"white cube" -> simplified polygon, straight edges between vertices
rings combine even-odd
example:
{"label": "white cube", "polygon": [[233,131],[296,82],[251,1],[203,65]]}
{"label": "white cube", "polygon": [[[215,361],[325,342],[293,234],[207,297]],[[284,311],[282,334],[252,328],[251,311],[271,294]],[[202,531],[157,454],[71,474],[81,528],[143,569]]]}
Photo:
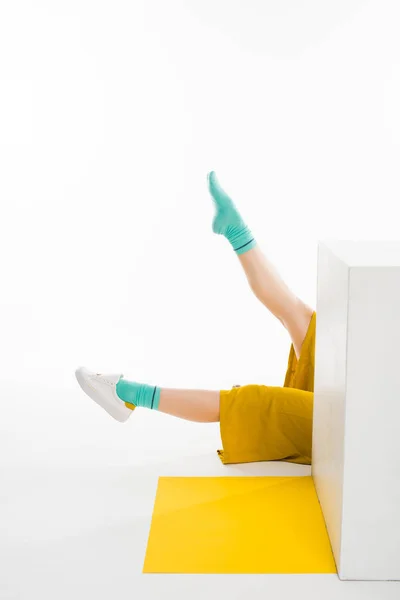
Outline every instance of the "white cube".
{"label": "white cube", "polygon": [[312,473],[328,531],[340,579],[347,580],[400,580],[400,242],[329,241],[319,243],[318,254],[317,313],[312,468]]}

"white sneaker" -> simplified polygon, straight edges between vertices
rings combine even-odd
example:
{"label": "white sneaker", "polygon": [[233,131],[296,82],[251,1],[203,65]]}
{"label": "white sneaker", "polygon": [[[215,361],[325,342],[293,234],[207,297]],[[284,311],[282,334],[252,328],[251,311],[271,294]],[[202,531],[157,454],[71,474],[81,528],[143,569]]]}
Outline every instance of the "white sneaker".
{"label": "white sneaker", "polygon": [[116,385],[123,376],[123,374],[113,374],[105,375],[93,372],[83,367],[79,367],[75,372],[77,380],[84,392],[118,421],[123,422],[128,419],[135,407],[133,404],[132,409],[128,408],[123,400],[120,399],[116,392]]}

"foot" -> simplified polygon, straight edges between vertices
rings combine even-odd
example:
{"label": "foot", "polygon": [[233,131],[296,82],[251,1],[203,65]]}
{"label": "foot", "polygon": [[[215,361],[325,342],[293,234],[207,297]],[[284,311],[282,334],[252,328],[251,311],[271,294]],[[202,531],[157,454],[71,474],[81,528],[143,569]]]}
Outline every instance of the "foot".
{"label": "foot", "polygon": [[237,254],[241,254],[248,251],[256,245],[253,235],[246,225],[232,200],[222,188],[217,180],[215,172],[211,171],[208,175],[208,181],[209,191],[213,199],[216,210],[212,226],[214,232],[225,236],[231,244]]}
{"label": "foot", "polygon": [[105,375],[93,372],[84,367],[80,367],[74,372],[79,384],[85,393],[117,420],[123,422],[128,419],[135,407],[134,405],[129,405],[130,408],[119,398],[116,392],[116,385],[123,376],[123,374],[115,374]]}

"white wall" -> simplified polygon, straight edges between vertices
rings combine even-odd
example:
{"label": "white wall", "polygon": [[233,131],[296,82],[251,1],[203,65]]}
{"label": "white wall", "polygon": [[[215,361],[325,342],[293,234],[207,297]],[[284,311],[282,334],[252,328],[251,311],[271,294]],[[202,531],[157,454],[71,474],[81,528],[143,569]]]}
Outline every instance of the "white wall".
{"label": "white wall", "polygon": [[338,259],[337,254],[332,252],[330,244],[319,242],[318,249],[317,305],[316,354],[312,460],[312,473],[328,532],[338,571],[341,567],[342,522],[343,516],[344,443],[346,414],[347,333],[347,318],[349,306],[349,269],[346,263]]}
{"label": "white wall", "polygon": [[128,377],[160,385],[222,387],[251,382],[282,385],[289,347],[287,334],[251,295],[229,244],[211,233],[212,207],[206,188],[206,172],[212,168],[235,199],[256,236],[296,293],[314,306],[316,293],[316,240],[325,238],[388,239],[397,237],[398,223],[393,217],[399,199],[400,117],[400,40],[397,32],[400,8],[397,2],[346,0],[328,3],[313,1],[177,1],[93,2],[86,0],[53,3],[46,1],[0,3],[0,251],[2,272],[0,302],[0,465],[72,463],[125,462],[146,457],[157,445],[176,444],[176,453],[185,430],[194,442],[210,435],[210,448],[218,438],[218,429],[173,422],[177,433],[172,441],[163,415],[141,415],[143,424],[151,418],[158,436],[136,445],[133,434],[96,413],[75,382],[74,369],[81,364],[102,371],[120,370]]}
{"label": "white wall", "polygon": [[400,301],[400,242],[374,242],[341,242],[320,244],[318,254],[318,283],[315,391],[314,404],[312,473],[331,542],[340,579],[356,580],[400,580],[400,521],[398,509],[400,498],[399,472],[400,468],[400,443],[398,434],[400,385],[398,379],[398,342],[400,335],[398,308]]}

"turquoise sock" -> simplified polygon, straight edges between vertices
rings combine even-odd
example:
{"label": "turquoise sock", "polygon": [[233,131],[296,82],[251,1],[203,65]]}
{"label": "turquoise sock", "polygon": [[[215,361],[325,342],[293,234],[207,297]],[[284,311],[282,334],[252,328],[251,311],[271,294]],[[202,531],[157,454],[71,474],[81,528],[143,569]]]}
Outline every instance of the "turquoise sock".
{"label": "turquoise sock", "polygon": [[161,390],[157,387],[138,383],[126,380],[121,378],[116,385],[116,392],[120,399],[129,404],[132,404],[138,407],[146,407],[154,410],[158,410]]}
{"label": "turquoise sock", "polygon": [[250,230],[244,222],[232,200],[221,187],[213,170],[208,175],[208,180],[209,190],[214,202],[216,209],[216,213],[213,222],[213,232],[224,235],[228,240],[237,254],[242,254],[253,248],[257,244]]}

